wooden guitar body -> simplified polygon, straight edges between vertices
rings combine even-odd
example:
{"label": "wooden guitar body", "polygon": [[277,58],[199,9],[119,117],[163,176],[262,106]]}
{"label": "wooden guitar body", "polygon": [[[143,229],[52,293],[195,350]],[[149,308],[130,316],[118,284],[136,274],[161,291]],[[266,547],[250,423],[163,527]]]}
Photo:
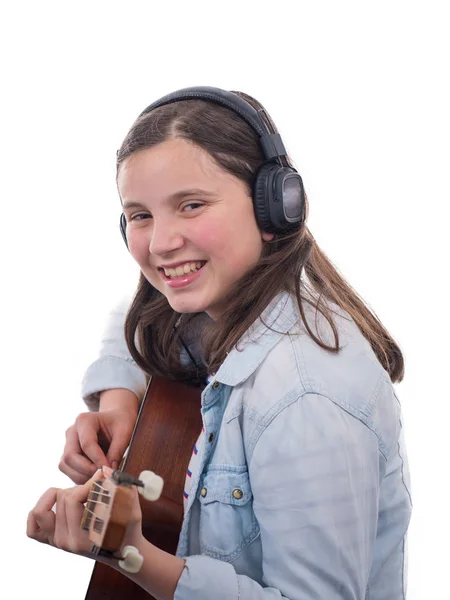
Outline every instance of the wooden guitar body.
{"label": "wooden guitar body", "polygon": [[[165,482],[162,495],[155,503],[140,499],[143,513],[143,535],[151,542],[160,548],[175,555],[183,517],[183,494],[186,472],[195,442],[200,434],[202,426],[200,407],[200,389],[177,382],[153,376],[142,405],[125,460],[121,468],[128,473],[136,477],[144,470],[150,470],[161,476]],[[121,573],[101,563],[96,563],[93,572],[85,600],[152,600],[151,596]]]}

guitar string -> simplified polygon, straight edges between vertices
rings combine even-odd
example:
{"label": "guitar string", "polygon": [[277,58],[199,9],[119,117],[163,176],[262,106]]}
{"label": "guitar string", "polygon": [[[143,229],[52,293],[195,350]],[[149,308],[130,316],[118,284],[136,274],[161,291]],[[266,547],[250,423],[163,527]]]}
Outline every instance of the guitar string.
{"label": "guitar string", "polygon": [[88,502],[87,500],[86,505],[89,505],[90,503],[97,504],[101,504],[105,506],[109,506],[110,505],[105,503],[105,502],[97,500],[92,500],[88,499]]}
{"label": "guitar string", "polygon": [[[92,510],[88,507],[85,507],[85,510],[93,515],[96,514],[94,510]],[[105,519],[99,519],[103,521]]]}
{"label": "guitar string", "polygon": [[[105,493],[98,491],[93,491],[89,493],[92,494],[94,494],[98,496],[103,496],[111,498],[111,494],[107,491]],[[104,487],[103,489],[105,489]],[[89,500],[89,497],[88,498]]]}
{"label": "guitar string", "polygon": [[96,489],[105,490],[107,490],[107,488],[101,485],[103,484],[96,482],[95,483],[94,481],[93,486],[96,486]]}

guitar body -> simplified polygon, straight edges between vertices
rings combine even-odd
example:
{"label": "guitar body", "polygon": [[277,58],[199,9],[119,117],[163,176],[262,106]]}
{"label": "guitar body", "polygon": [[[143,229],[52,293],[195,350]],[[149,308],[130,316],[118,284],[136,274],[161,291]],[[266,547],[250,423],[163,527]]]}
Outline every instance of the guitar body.
{"label": "guitar body", "polygon": [[[141,471],[150,470],[161,476],[165,480],[162,495],[156,502],[148,502],[141,499],[141,506],[143,513],[143,534],[150,542],[171,554],[175,554],[183,517],[183,494],[186,472],[195,442],[200,434],[202,426],[200,407],[200,389],[181,383],[157,377],[153,377],[142,404],[138,419],[122,469],[131,475],[138,477]],[[87,592],[85,600],[153,600],[151,596],[124,575],[102,563],[96,563]]]}

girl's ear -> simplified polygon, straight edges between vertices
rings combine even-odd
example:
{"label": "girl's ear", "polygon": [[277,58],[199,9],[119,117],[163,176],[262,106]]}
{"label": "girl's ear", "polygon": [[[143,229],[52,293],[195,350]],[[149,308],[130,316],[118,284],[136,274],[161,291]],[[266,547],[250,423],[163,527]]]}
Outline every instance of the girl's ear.
{"label": "girl's ear", "polygon": [[261,233],[261,234],[263,241],[271,241],[274,239],[275,235],[274,233],[262,232]]}

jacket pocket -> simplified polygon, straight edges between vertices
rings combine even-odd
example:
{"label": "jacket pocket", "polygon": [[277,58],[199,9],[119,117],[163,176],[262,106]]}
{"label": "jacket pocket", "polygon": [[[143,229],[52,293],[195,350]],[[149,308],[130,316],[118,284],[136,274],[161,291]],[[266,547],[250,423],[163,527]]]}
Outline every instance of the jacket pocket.
{"label": "jacket pocket", "polygon": [[247,469],[239,467],[232,471],[225,468],[208,471],[203,475],[199,489],[198,496],[200,503],[200,549],[202,553],[224,561],[230,562],[239,556],[251,542],[259,536],[259,526],[253,511],[253,498]]}

